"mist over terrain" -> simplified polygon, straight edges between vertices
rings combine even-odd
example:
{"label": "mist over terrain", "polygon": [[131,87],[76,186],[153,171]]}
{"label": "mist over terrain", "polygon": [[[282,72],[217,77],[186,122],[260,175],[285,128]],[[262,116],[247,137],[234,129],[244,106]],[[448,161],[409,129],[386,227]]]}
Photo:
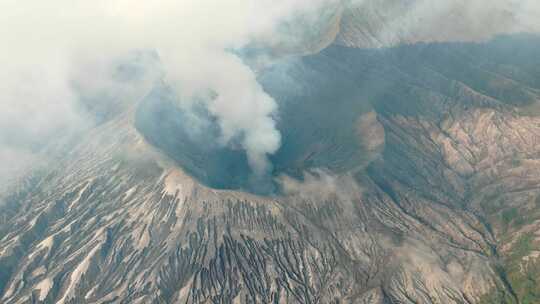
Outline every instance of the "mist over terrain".
{"label": "mist over terrain", "polygon": [[[373,1],[369,0],[265,1],[170,1],[133,3],[121,0],[88,2],[55,0],[47,3],[7,0],[0,3],[3,44],[0,94],[2,98],[1,108],[0,155],[9,166],[4,167],[0,175],[4,180],[35,158],[43,160],[44,155],[36,156],[51,139],[81,130],[108,116],[135,105],[154,88],[164,83],[171,91],[175,106],[190,113],[192,124],[188,131],[200,135],[199,125],[216,124],[218,135],[212,139],[223,148],[234,146],[244,150],[254,176],[264,176],[273,170],[267,158],[278,150],[281,144],[281,135],[276,126],[279,100],[269,94],[257,80],[259,69],[284,56],[314,52],[323,48],[335,39],[338,44],[363,47],[382,47],[421,41],[465,41],[486,40],[498,34],[538,30],[538,4],[534,1],[496,0],[486,5],[484,1]],[[208,112],[200,117],[198,108]]]}
{"label": "mist over terrain", "polygon": [[308,304],[337,303],[382,304],[540,304],[540,10],[537,0],[187,0],[139,1],[117,0],[53,0],[49,1],[5,0],[0,5],[0,303],[131,303],[146,304],[269,303]]}
{"label": "mist over terrain", "polygon": [[[275,101],[262,90],[254,73],[232,50],[241,48],[262,35],[271,36],[274,42],[280,43],[279,33],[274,31],[278,24],[300,14],[307,16],[316,13],[325,1],[260,1],[255,5],[251,1],[239,0],[218,2],[214,1],[169,1],[132,3],[128,1],[97,1],[93,2],[56,0],[48,3],[3,1],[0,7],[2,11],[2,35],[5,47],[0,58],[2,65],[2,121],[5,126],[2,130],[2,150],[17,149],[30,153],[34,152],[33,145],[41,146],[48,142],[46,137],[57,136],[62,130],[79,128],[93,121],[84,111],[89,108],[102,114],[135,105],[156,84],[163,81],[174,91],[177,106],[190,110],[197,99],[208,110],[220,128],[220,144],[225,145],[235,139],[246,151],[254,171],[266,171],[266,156],[279,148],[280,137],[275,128],[272,116],[275,111]],[[137,73],[121,71],[126,65],[136,69]],[[148,59],[149,51],[155,58]]]}

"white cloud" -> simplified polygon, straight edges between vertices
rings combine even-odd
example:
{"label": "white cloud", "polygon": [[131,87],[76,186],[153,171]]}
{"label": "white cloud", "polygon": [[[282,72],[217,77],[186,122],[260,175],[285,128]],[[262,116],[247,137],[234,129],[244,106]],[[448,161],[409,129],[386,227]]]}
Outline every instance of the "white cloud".
{"label": "white cloud", "polygon": [[[217,97],[208,101],[207,108],[215,115],[223,133],[223,144],[239,137],[254,170],[262,172],[268,168],[266,157],[277,150],[280,144],[280,136],[272,116],[277,107],[275,102],[256,81],[256,74],[237,57],[226,50],[242,48],[253,41],[269,39],[271,45],[279,45],[280,36],[287,41],[287,47],[297,39],[299,43],[305,43],[302,38],[279,34],[278,25],[302,15],[316,17],[303,19],[302,27],[311,28],[317,23],[321,8],[340,4],[341,0],[132,0],[0,0],[0,37],[2,46],[0,54],[0,149],[9,149],[11,156],[15,148],[30,151],[32,146],[58,131],[83,126],[86,122],[80,117],[77,102],[81,97],[100,98],[121,104],[135,102],[150,89],[155,78],[163,77],[184,102],[194,95],[215,93]],[[520,28],[535,27],[539,10],[537,1],[498,0],[494,2],[485,0],[475,0],[470,3],[472,17],[484,8],[503,4],[517,15]],[[153,62],[139,59],[135,60],[148,73],[133,81],[120,81],[115,78],[114,66],[140,50],[154,50],[161,61],[158,70]],[[450,0],[428,5],[426,1],[418,1],[413,11],[429,16],[433,11],[438,15],[453,6]],[[392,23],[386,30],[392,31]]]}
{"label": "white cloud", "polygon": [[[50,135],[60,129],[76,127],[83,122],[78,115],[76,99],[83,97],[105,98],[115,102],[136,102],[151,86],[153,77],[164,76],[166,81],[184,101],[197,94],[215,93],[217,97],[208,102],[208,109],[217,118],[223,133],[223,144],[238,136],[254,169],[261,172],[267,169],[266,156],[279,148],[280,135],[271,116],[276,108],[275,101],[262,90],[253,71],[227,50],[243,47],[255,37],[262,35],[270,36],[277,24],[300,12],[311,12],[330,0],[186,0],[138,1],[116,0],[54,0],[48,1],[26,0],[2,0],[0,4],[0,35],[2,42],[0,80],[0,118],[5,134],[23,133],[32,139]],[[160,57],[162,74],[155,71],[134,83],[114,80],[114,64],[132,52],[139,50],[154,50]]]}

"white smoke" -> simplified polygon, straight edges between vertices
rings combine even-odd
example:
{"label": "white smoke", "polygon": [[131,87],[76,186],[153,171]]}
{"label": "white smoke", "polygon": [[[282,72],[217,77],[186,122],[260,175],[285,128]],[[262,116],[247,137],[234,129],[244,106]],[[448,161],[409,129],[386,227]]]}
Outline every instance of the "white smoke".
{"label": "white smoke", "polygon": [[[268,168],[267,155],[276,151],[280,144],[280,136],[272,116],[276,109],[276,103],[257,82],[255,73],[230,51],[245,46],[259,36],[272,37],[277,25],[301,13],[313,13],[322,5],[334,0],[184,0],[138,1],[116,0],[52,0],[48,1],[26,0],[2,0],[0,4],[0,36],[3,44],[0,53],[0,136],[0,147],[9,147],[11,152],[16,138],[24,143],[17,148],[26,150],[39,139],[50,136],[59,130],[81,127],[84,123],[75,104],[78,98],[106,99],[119,104],[135,102],[146,94],[156,79],[162,77],[182,101],[190,100],[194,95],[212,93],[213,98],[207,102],[207,108],[216,118],[222,132],[222,143],[226,144],[234,138],[239,139],[248,156],[250,164],[256,172],[264,172]],[[145,66],[145,75],[135,81],[119,81],[114,74],[115,63],[141,49],[155,51],[160,62],[160,68]]]}
{"label": "white smoke", "polygon": [[[279,26],[299,16],[315,16],[315,18],[302,18],[304,28],[315,27],[320,13],[343,2],[366,3],[372,0],[142,0],[48,0],[0,0],[0,150],[10,151],[0,155],[17,155],[18,148],[23,156],[30,153],[47,138],[55,135],[57,131],[83,127],[86,121],[80,117],[77,102],[79,98],[102,99],[123,105],[133,103],[145,95],[156,80],[162,78],[184,102],[197,95],[216,96],[207,101],[206,107],[216,118],[222,132],[222,145],[238,139],[246,151],[253,170],[260,173],[268,169],[267,156],[279,149],[280,137],[273,118],[277,103],[257,84],[256,73],[243,63],[231,50],[239,50],[254,41],[270,39],[273,46],[285,45],[290,50],[292,35],[286,35],[287,43],[281,44]],[[424,27],[436,31],[439,27],[430,25],[448,12],[467,6],[466,14],[458,28],[484,28],[486,12],[502,11],[501,14],[487,14],[497,17],[509,10],[517,30],[537,29],[539,6],[536,0],[456,1],[435,1],[419,0],[406,3],[416,3],[410,11],[402,11],[404,15],[382,30],[388,33],[405,24],[411,24],[408,32],[422,32]],[[130,81],[118,80],[114,72],[114,66],[137,51],[151,51],[156,53],[160,65],[144,60],[136,60],[145,72],[143,76]],[[374,4],[389,5],[399,0],[385,0]],[[493,21],[488,24],[509,27],[506,22]],[[501,27],[497,27],[489,33],[500,31]]]}

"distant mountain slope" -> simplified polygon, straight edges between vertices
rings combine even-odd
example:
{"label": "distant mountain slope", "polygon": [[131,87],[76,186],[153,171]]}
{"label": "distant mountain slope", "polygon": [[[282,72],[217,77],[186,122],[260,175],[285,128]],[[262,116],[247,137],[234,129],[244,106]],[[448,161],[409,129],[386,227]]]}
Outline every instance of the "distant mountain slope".
{"label": "distant mountain slope", "polygon": [[482,0],[464,0],[442,1],[416,0],[351,0],[346,2],[346,7],[338,20],[339,28],[335,43],[341,45],[360,48],[376,48],[397,46],[403,44],[443,42],[485,42],[498,35],[540,31],[540,25],[537,21],[540,13],[536,7],[530,1],[494,0],[487,3]]}

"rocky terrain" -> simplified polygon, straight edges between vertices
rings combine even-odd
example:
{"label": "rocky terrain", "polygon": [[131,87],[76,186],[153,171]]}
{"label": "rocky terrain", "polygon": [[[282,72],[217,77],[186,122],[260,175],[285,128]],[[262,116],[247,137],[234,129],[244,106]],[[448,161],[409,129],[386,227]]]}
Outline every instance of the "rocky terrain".
{"label": "rocky terrain", "polygon": [[[80,138],[59,142],[48,149],[54,161],[35,170],[2,194],[0,221],[0,303],[494,303],[540,303],[540,118],[537,114],[540,100],[540,37],[516,34],[482,43],[429,43],[379,49],[345,48],[342,38],[316,54],[284,59],[260,71],[259,82],[280,104],[278,125],[283,137],[283,146],[271,159],[274,169],[269,178],[254,186],[242,151],[197,142],[182,130],[187,127],[181,113],[168,101],[166,89],[161,88],[129,110],[107,117]],[[205,129],[207,139],[216,135]]]}

